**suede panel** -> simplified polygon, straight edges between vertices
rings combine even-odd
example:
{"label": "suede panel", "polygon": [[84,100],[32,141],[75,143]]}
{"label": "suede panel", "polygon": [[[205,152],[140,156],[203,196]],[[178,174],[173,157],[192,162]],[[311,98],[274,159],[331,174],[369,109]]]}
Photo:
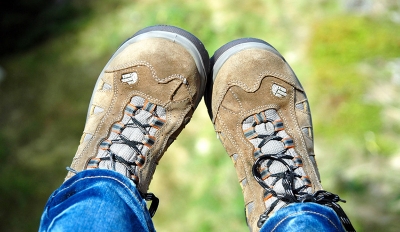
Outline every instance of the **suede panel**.
{"label": "suede panel", "polygon": [[[96,97],[92,103],[94,105],[100,107],[104,109],[108,107],[111,103],[112,98],[109,98],[109,95],[112,94],[112,90],[101,90],[97,91]],[[92,111],[91,113],[93,113]]]}
{"label": "suede panel", "polygon": [[[297,78],[292,78],[294,74],[290,67],[286,63],[282,61],[282,59],[271,52],[265,50],[253,49],[249,49],[244,52],[240,52],[230,57],[228,61],[220,68],[218,76],[224,76],[223,80],[218,78],[215,79],[212,95],[212,109],[215,113],[229,87],[236,85],[249,92],[253,92],[259,88],[262,79],[266,76],[270,75],[276,77],[302,91],[302,87]],[[253,67],[250,69],[245,69],[242,67]],[[273,69],[267,69],[264,67],[273,67]],[[222,84],[218,83],[222,81]]]}
{"label": "suede panel", "polygon": [[113,73],[107,72],[109,73],[104,73],[104,74],[101,79],[103,83],[103,85],[100,85],[98,90],[101,90],[103,87],[104,83],[108,83],[106,84],[111,85],[113,84],[113,80],[114,78]]}
{"label": "suede panel", "polygon": [[[77,171],[85,170],[89,160],[97,154],[98,148],[102,140],[108,137],[111,126],[122,119],[125,108],[133,96],[139,96],[153,103],[164,107],[166,111],[166,122],[155,134],[156,140],[146,156],[146,160],[138,174],[139,180],[138,189],[143,193],[147,192],[155,168],[171,141],[175,139],[177,135],[188,121],[193,113],[195,98],[203,94],[199,92],[200,80],[200,75],[192,57],[184,48],[174,42],[163,39],[147,39],[128,46],[111,61],[102,77],[102,81],[112,86],[110,90],[102,90],[101,84],[94,94],[92,103],[105,109],[102,113],[90,114],[87,120],[84,133],[93,134],[92,138],[87,141],[82,141],[74,158],[71,167]],[[129,84],[122,81],[122,74],[136,73],[138,78],[136,82]],[[66,179],[70,178],[74,173],[69,173]]]}
{"label": "suede panel", "polygon": [[[266,209],[263,199],[264,190],[257,182],[252,174],[252,167],[255,161],[253,145],[245,138],[242,127],[242,123],[247,117],[271,108],[276,109],[284,123],[286,132],[293,138],[296,150],[303,160],[303,168],[310,178],[314,191],[322,189],[314,160],[308,156],[314,155],[312,138],[304,135],[301,129],[311,127],[311,117],[307,111],[296,109],[295,104],[306,101],[306,96],[298,80],[288,64],[276,55],[266,50],[254,49],[248,49],[237,53],[229,58],[220,69],[215,79],[212,94],[212,101],[213,121],[215,125],[215,129],[220,135],[221,140],[230,156],[237,154],[235,165],[239,181],[243,189],[245,204],[255,203],[252,212],[246,212],[248,222],[253,231],[259,231],[257,224],[259,217]],[[271,89],[274,84],[286,89],[286,96],[280,97],[274,95]]]}

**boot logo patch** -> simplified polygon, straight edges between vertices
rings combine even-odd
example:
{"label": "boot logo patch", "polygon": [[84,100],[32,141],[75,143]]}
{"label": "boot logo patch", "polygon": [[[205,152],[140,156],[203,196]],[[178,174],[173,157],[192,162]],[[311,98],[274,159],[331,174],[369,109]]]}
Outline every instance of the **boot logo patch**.
{"label": "boot logo patch", "polygon": [[136,72],[131,72],[133,73],[127,73],[122,75],[122,77],[121,81],[125,83],[128,83],[130,85],[135,84],[137,81],[138,80],[138,76]]}
{"label": "boot logo patch", "polygon": [[286,88],[283,87],[276,84],[273,84],[271,89],[273,94],[276,96],[280,98],[282,98],[286,96],[287,96],[287,92]]}

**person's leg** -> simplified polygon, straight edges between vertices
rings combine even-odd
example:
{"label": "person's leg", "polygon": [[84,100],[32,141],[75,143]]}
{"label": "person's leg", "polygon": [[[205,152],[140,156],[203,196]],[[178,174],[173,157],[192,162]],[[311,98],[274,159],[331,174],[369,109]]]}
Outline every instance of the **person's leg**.
{"label": "person's leg", "polygon": [[339,218],[332,208],[322,205],[314,203],[292,203],[287,206],[282,208],[266,220],[260,231],[261,232],[281,232],[296,231],[319,232],[345,232]]}
{"label": "person's leg", "polygon": [[[106,65],[97,80],[89,106],[85,127],[79,146],[70,168],[64,184],[50,198],[42,218],[41,227],[43,231],[48,229],[59,228],[64,231],[88,230],[92,228],[112,228],[116,231],[132,230],[133,225],[136,231],[150,231],[154,229],[149,217],[154,215],[158,205],[158,199],[147,191],[157,165],[166,150],[189,121],[194,111],[202,98],[209,68],[209,56],[203,44],[193,35],[181,29],[170,26],[153,26],[141,30],[121,45]],[[153,200],[148,212],[142,200]]]}
{"label": "person's leg", "polygon": [[134,183],[120,173],[109,170],[98,169],[94,170],[88,170],[80,172],[68,180],[57,190],[51,195],[46,206],[42,217],[39,231],[143,231],[155,231],[150,215],[147,209],[145,201],[138,192]]}
{"label": "person's leg", "polygon": [[[313,137],[311,116],[306,95],[297,77],[281,55],[270,45],[264,41],[252,38],[234,40],[217,50],[211,59],[213,71],[206,90],[205,99],[215,129],[228,154],[234,163],[244,196],[247,222],[251,231],[268,231],[277,228],[287,231],[292,231],[294,224],[304,220],[310,228],[318,228],[322,225],[329,231],[343,230],[341,225],[322,222],[326,218],[315,216],[322,213],[335,223],[339,218],[347,230],[354,230],[346,215],[337,203],[340,199],[337,195],[324,191],[321,185],[313,148]],[[325,205],[331,207],[336,213],[327,214]],[[317,207],[310,202],[315,202],[325,207]],[[312,213],[307,213],[305,208],[312,209]],[[291,204],[302,202],[298,205]]]}

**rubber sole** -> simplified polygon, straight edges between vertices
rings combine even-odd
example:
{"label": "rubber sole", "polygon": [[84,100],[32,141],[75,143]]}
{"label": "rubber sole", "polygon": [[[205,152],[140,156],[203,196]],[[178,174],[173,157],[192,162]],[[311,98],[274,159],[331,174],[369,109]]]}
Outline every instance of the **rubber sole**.
{"label": "rubber sole", "polygon": [[[204,92],[210,67],[209,55],[203,44],[197,37],[190,33],[180,28],[172,26],[166,25],[157,25],[155,26],[151,26],[138,31],[130,38],[123,42],[117,50],[112,56],[104,67],[99,76],[96,82],[94,90],[96,90],[100,81],[105,70],[113,59],[127,47],[132,44],[145,39],[152,38],[163,38],[174,42],[179,44],[185,48],[189,52],[193,58],[195,62],[199,72],[202,78],[201,82],[200,91]],[[88,119],[90,112],[95,91],[93,91],[88,110],[87,115],[87,119]],[[197,106],[201,100],[201,95],[195,101]]]}

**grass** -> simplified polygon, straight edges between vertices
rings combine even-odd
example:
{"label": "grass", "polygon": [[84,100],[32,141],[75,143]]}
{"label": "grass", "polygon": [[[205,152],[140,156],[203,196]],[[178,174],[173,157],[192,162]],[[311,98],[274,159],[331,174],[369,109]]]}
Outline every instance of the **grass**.
{"label": "grass", "polygon": [[[345,207],[360,230],[371,231],[395,231],[400,229],[393,223],[400,211],[398,207],[390,207],[391,204],[398,205],[398,181],[389,176],[397,171],[392,161],[399,155],[399,148],[397,142],[399,135],[397,129],[399,121],[395,122],[387,118],[387,110],[395,108],[398,112],[398,93],[399,85],[395,84],[389,73],[385,72],[386,66],[400,55],[400,36],[394,33],[400,26],[387,19],[379,19],[371,17],[348,15],[338,15],[313,24],[313,34],[310,45],[309,52],[314,71],[309,82],[312,89],[311,96],[315,119],[314,124],[317,144],[324,147],[322,159],[330,159],[320,164],[323,171],[323,182],[328,183],[324,186],[353,200]],[[333,158],[340,160],[330,168],[326,168]],[[381,102],[382,96],[391,99],[389,104]],[[396,93],[390,91],[391,87],[397,89]],[[375,218],[371,215],[381,215]],[[370,199],[380,199],[375,201]]]}
{"label": "grass", "polygon": [[[359,231],[399,231],[398,218],[400,214],[400,200],[399,181],[395,174],[400,170],[400,148],[398,144],[400,128],[400,102],[398,73],[400,50],[399,24],[391,19],[398,9],[387,6],[387,13],[346,11],[339,1],[296,2],[251,0],[247,1],[199,1],[189,2],[181,0],[164,1],[150,0],[135,2],[124,0],[91,1],[80,9],[91,9],[81,12],[71,21],[57,21],[57,32],[43,42],[1,58],[0,65],[7,74],[0,84],[0,157],[3,163],[0,173],[0,231],[28,231],[37,230],[43,208],[48,197],[62,182],[77,146],[83,129],[87,106],[95,80],[103,66],[120,43],[143,27],[156,24],[172,24],[190,31],[201,39],[211,55],[219,47],[233,39],[250,36],[267,40],[284,55],[298,75],[308,93],[314,118],[316,153],[324,187],[328,190],[339,194],[349,202],[342,205]],[[192,120],[162,159],[150,188],[162,201],[154,220],[158,231],[247,231],[243,209],[243,199],[232,163],[216,137],[202,101]]]}

